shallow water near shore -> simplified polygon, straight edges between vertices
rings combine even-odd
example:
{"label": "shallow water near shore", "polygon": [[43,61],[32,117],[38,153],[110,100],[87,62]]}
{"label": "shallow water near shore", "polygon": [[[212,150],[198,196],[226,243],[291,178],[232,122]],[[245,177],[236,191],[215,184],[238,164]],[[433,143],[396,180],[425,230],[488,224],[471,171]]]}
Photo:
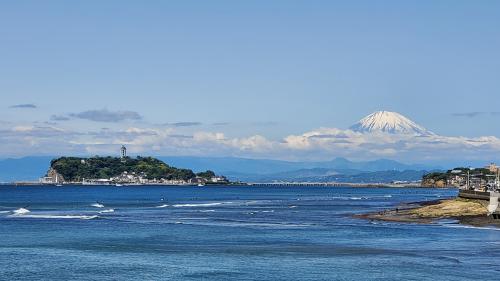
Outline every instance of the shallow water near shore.
{"label": "shallow water near shore", "polygon": [[500,230],[493,227],[470,227],[447,221],[432,225],[374,221],[353,218],[351,215],[378,211],[405,203],[440,199],[456,196],[455,189],[387,188],[239,187],[89,187],[75,186],[53,187],[22,187],[0,186],[0,280],[435,280],[441,277],[451,280],[497,279],[500,273]]}

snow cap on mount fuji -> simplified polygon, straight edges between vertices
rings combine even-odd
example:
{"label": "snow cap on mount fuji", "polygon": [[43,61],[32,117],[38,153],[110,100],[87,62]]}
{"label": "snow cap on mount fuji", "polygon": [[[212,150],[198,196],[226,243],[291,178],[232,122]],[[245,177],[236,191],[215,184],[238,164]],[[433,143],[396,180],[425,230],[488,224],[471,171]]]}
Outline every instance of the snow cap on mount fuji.
{"label": "snow cap on mount fuji", "polygon": [[371,114],[362,119],[357,123],[350,127],[351,130],[356,132],[367,133],[380,132],[394,134],[402,134],[425,135],[435,135],[432,132],[417,124],[411,120],[404,116],[400,114],[395,112],[385,111],[379,111]]}

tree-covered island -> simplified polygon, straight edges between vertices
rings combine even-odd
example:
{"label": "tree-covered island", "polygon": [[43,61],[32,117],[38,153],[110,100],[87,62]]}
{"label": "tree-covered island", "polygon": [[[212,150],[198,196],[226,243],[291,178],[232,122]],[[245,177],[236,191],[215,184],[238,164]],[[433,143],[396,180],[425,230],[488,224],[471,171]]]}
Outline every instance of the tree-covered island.
{"label": "tree-covered island", "polygon": [[128,157],[91,157],[91,158],[69,157],[63,157],[55,159],[51,161],[49,170],[43,179],[44,183],[71,183],[94,184],[227,184],[228,180],[223,176],[218,176],[211,170],[195,174],[192,170],[172,167],[162,161],[152,157],[138,157],[134,158]]}

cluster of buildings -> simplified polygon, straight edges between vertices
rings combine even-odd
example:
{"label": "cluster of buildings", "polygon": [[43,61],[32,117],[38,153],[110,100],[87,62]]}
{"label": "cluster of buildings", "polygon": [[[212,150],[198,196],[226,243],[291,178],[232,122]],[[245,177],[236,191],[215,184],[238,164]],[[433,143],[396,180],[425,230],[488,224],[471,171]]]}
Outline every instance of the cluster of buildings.
{"label": "cluster of buildings", "polygon": [[137,174],[133,172],[124,172],[118,176],[109,178],[95,179],[84,179],[80,182],[67,182],[57,175],[40,178],[39,182],[42,184],[60,184],[64,183],[90,185],[195,185],[218,184],[228,184],[229,182],[224,176],[215,176],[210,178],[196,177],[188,180],[176,179],[171,180],[165,179],[148,179],[146,174],[142,173]]}
{"label": "cluster of buildings", "polygon": [[117,176],[109,178],[93,179],[84,179],[80,182],[66,182],[63,177],[54,172],[45,177],[39,179],[39,183],[44,184],[61,184],[65,183],[70,184],[97,185],[195,185],[218,184],[228,184],[229,180],[223,176],[216,176],[209,178],[200,177],[198,176],[189,180],[175,179],[170,180],[168,179],[148,179],[146,173],[124,172]]}
{"label": "cluster of buildings", "polygon": [[500,190],[500,167],[493,163],[481,169],[463,169],[465,170],[457,169],[451,170],[448,176],[447,181],[448,186],[456,186],[462,189],[466,190],[487,191],[495,191]]}

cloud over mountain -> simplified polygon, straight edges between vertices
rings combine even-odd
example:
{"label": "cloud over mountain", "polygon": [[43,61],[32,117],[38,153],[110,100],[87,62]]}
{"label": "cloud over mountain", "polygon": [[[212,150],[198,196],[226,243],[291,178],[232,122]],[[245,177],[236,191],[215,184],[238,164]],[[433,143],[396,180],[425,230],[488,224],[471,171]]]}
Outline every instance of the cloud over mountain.
{"label": "cloud over mountain", "polygon": [[291,135],[285,138],[286,146],[296,150],[356,158],[364,157],[368,158],[385,157],[409,160],[429,160],[469,158],[491,157],[490,160],[500,158],[500,139],[493,136],[472,138],[441,136],[433,133],[400,114],[394,112],[380,111],[369,115],[358,122],[347,130],[332,128],[322,128],[304,133],[300,135]]}
{"label": "cloud over mountain", "polygon": [[[279,139],[270,139],[258,134],[247,136],[232,136],[220,131],[212,131],[194,126],[171,126],[123,127],[125,124],[117,124],[110,128],[86,131],[48,126],[19,125],[6,129],[0,130],[0,141],[10,144],[0,148],[0,155],[10,155],[14,153],[22,155],[37,153],[42,150],[46,153],[64,154],[74,152],[104,155],[115,152],[117,145],[126,144],[131,153],[163,155],[233,156],[282,159],[287,160],[326,160],[339,157],[361,160],[387,158],[409,162],[420,162],[424,161],[439,162],[451,160],[471,160],[492,161],[500,159],[500,139],[494,136],[487,136],[471,138],[465,137],[443,136],[431,132],[407,118],[395,113],[375,113],[357,123],[349,129],[329,128],[319,128],[300,134],[289,135]],[[131,119],[136,121],[137,115],[105,111],[81,113],[81,117],[90,118],[94,121],[103,122],[116,122]]]}

